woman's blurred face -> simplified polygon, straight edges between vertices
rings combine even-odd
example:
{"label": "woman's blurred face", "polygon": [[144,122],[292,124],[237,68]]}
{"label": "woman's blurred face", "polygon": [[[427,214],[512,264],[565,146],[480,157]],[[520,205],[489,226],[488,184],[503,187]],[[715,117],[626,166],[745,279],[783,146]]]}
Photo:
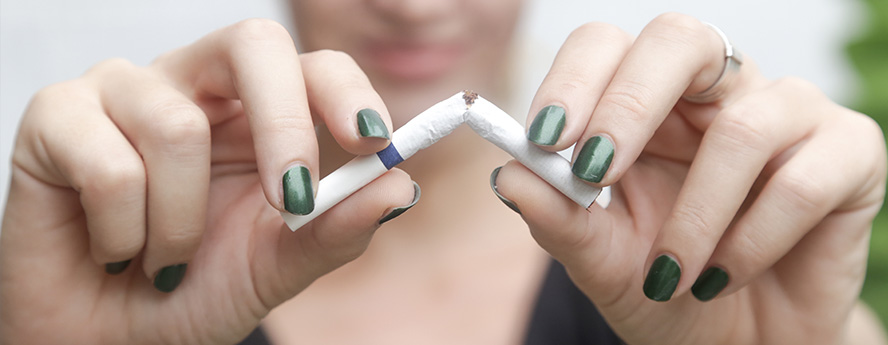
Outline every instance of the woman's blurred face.
{"label": "woman's blurred face", "polygon": [[292,0],[292,8],[299,41],[303,52],[324,49],[341,50],[351,55],[368,75],[376,88],[388,103],[408,103],[401,107],[405,111],[415,111],[409,103],[428,103],[421,94],[430,94],[441,99],[462,89],[471,88],[481,91],[492,88],[507,59],[508,49],[524,0]]}

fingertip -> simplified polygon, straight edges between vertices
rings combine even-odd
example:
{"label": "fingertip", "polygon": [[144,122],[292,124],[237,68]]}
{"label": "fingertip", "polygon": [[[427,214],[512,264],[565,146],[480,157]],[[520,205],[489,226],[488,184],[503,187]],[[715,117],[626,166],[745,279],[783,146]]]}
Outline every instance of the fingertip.
{"label": "fingertip", "polygon": [[511,161],[499,170],[495,179],[497,192],[520,208],[522,218],[528,225],[531,235],[540,246],[556,259],[568,266],[579,265],[583,268],[589,260],[600,260],[614,243],[611,231],[613,220],[607,211],[594,205],[587,209],[574,202],[531,171],[516,161]]}
{"label": "fingertip", "polygon": [[419,200],[418,185],[414,184],[408,174],[396,168],[393,168],[322,214],[311,223],[312,227],[307,231],[300,229],[297,233],[297,237],[307,236],[311,238],[310,246],[306,246],[303,254],[319,262],[324,262],[323,267],[336,267],[357,257],[365,250],[371,238],[380,225],[380,220],[387,221],[394,217],[384,218],[395,209],[404,208],[398,215],[402,214]]}
{"label": "fingertip", "polygon": [[538,226],[542,228],[558,228],[556,232],[567,231],[567,228],[580,228],[573,226],[579,211],[585,214],[585,210],[541,178],[518,162],[513,160],[494,172],[491,177],[491,182],[496,184],[494,191],[498,197],[515,205],[515,209],[520,209],[519,213],[530,226],[532,230]]}
{"label": "fingertip", "polygon": [[117,275],[121,273],[126,270],[130,263],[132,259],[117,262],[105,263],[105,272],[110,275]]}
{"label": "fingertip", "polygon": [[386,124],[378,112],[370,108],[365,108],[359,111],[358,111],[356,116],[358,132],[361,137],[366,138],[378,138],[387,140],[391,138],[389,130]]}
{"label": "fingertip", "polygon": [[282,180],[283,207],[285,211],[295,215],[306,215],[312,212],[315,206],[314,200],[315,196],[315,190],[312,175],[308,167],[302,164],[298,164],[290,167],[283,175]]}
{"label": "fingertip", "polygon": [[613,140],[605,135],[595,135],[586,140],[581,147],[571,167],[573,174],[583,180],[598,185],[606,185],[605,177],[610,177],[607,175],[611,168],[615,153],[615,146]]}
{"label": "fingertip", "polygon": [[393,132],[390,116],[381,96],[376,92],[365,73],[349,55],[342,52],[327,50],[321,50],[300,55],[307,91],[307,97],[313,112],[319,116],[338,144],[347,152],[357,155],[366,155],[380,151],[387,146]]}
{"label": "fingertip", "polygon": [[557,150],[554,146],[558,143],[564,129],[566,122],[566,113],[564,107],[557,105],[549,105],[542,108],[536,115],[527,130],[527,139],[544,149]]}
{"label": "fingertip", "polygon": [[182,282],[186,273],[187,267],[187,263],[181,263],[183,264],[170,265],[163,268],[154,275],[153,284],[158,291],[166,293],[170,293],[176,289]]}
{"label": "fingertip", "polygon": [[707,302],[717,297],[724,289],[730,281],[729,276],[725,270],[719,267],[711,266],[699,276],[691,288],[692,295],[702,302]]}
{"label": "fingertip", "polygon": [[336,141],[344,150],[352,154],[359,155],[366,155],[376,153],[386,148],[391,141],[391,135],[393,132],[390,118],[384,106],[379,104],[368,106],[362,106],[349,117],[351,124],[337,124],[331,122],[338,120],[329,117],[326,119],[327,125]]}
{"label": "fingertip", "polygon": [[660,254],[651,264],[643,284],[643,292],[646,297],[652,301],[661,302],[669,301],[675,293],[680,280],[682,271],[681,266],[677,260],[670,254]]}
{"label": "fingertip", "polygon": [[381,218],[378,222],[379,226],[399,216],[411,208],[416,205],[421,197],[421,188],[417,182],[413,181],[414,191],[414,197],[412,201],[408,204],[404,206],[394,207]]}
{"label": "fingertip", "polygon": [[348,228],[361,229],[367,229],[378,226],[381,221],[387,221],[394,217],[385,218],[392,212],[403,207],[399,215],[417,203],[421,195],[421,188],[411,179],[409,174],[398,168],[393,168],[346,198],[315,219],[314,228],[336,228],[344,231]]}

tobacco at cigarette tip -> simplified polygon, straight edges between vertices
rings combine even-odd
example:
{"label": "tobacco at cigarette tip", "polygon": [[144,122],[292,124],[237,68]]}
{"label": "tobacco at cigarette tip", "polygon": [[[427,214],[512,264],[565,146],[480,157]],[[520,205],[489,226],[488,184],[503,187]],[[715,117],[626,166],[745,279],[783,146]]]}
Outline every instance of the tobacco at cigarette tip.
{"label": "tobacco at cigarette tip", "polygon": [[470,90],[464,90],[463,93],[463,98],[465,101],[467,108],[474,104],[475,100],[480,96],[478,94]]}

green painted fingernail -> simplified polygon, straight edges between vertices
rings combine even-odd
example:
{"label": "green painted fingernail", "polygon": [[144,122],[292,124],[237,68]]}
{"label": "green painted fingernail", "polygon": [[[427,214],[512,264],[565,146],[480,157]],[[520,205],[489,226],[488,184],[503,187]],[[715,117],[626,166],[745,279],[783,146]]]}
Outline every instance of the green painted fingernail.
{"label": "green painted fingernail", "polygon": [[105,270],[107,274],[116,275],[121,273],[127,268],[131,261],[132,260],[127,260],[123,261],[105,264]]}
{"label": "green painted fingernail", "polygon": [[187,264],[181,264],[177,265],[173,265],[162,268],[155,277],[154,281],[154,285],[157,290],[168,293],[173,291],[181,282],[186,273]]}
{"label": "green painted fingernail", "polygon": [[564,109],[559,106],[551,105],[543,108],[534,119],[528,131],[527,138],[531,141],[539,145],[548,146],[554,145],[559,138],[565,125],[566,118]]}
{"label": "green painted fingernail", "polygon": [[416,182],[413,182],[414,186],[414,198],[412,202],[408,205],[401,207],[395,208],[389,213],[381,218],[378,223],[381,225],[382,224],[397,217],[405,212],[414,206],[419,200],[421,196],[421,190],[419,186]]}
{"label": "green painted fingernail", "polygon": [[390,139],[390,134],[384,122],[380,116],[379,113],[374,110],[368,108],[359,111],[357,114],[357,120],[359,132],[362,137],[372,137]]}
{"label": "green painted fingernail", "polygon": [[297,166],[288,170],[283,177],[284,202],[284,206],[287,211],[293,214],[300,215],[306,215],[310,213],[314,210],[314,200],[312,183],[310,173],[307,167],[303,166]]}
{"label": "green painted fingernail", "polygon": [[729,277],[725,271],[716,267],[711,267],[700,275],[692,287],[691,290],[694,296],[699,300],[705,302],[714,298],[725,288],[729,281]]}
{"label": "green painted fingernail", "polygon": [[584,180],[595,183],[600,182],[606,173],[612,161],[614,154],[614,145],[610,140],[602,136],[596,136],[589,139],[585,142],[572,167],[572,172],[578,177]]}
{"label": "green painted fingernail", "polygon": [[508,207],[519,214],[521,213],[516,204],[510,200],[501,195],[498,191],[496,183],[497,178],[500,171],[502,167],[498,167],[491,172],[490,181],[490,185],[493,191],[498,198]]}
{"label": "green painted fingernail", "polygon": [[677,262],[671,257],[667,255],[660,255],[652,264],[643,285],[644,294],[650,299],[656,301],[668,301],[671,297],[675,290],[679,281],[681,274],[681,270]]}

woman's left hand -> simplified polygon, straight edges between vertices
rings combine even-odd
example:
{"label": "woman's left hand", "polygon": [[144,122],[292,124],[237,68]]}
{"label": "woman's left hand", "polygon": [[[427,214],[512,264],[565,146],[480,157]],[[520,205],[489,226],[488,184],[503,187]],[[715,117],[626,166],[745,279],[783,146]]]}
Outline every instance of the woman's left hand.
{"label": "woman's left hand", "polygon": [[594,302],[616,333],[631,344],[807,344],[840,342],[863,283],[872,220],[880,208],[885,193],[886,159],[884,136],[872,119],[833,103],[810,83],[793,78],[768,81],[748,58],[718,86],[724,93],[707,104],[692,103],[683,98],[700,93],[718,81],[726,63],[725,44],[716,31],[686,15],[666,14],[654,19],[636,39],[610,25],[588,24],[574,31],[564,44],[534,100],[528,122],[530,140],[553,152],[577,143],[572,165],[576,175],[598,186],[614,186],[613,200],[607,210],[595,205],[586,210],[573,203],[520,164],[512,161],[498,175],[497,190],[517,206],[539,244],[565,265],[574,282]]}

